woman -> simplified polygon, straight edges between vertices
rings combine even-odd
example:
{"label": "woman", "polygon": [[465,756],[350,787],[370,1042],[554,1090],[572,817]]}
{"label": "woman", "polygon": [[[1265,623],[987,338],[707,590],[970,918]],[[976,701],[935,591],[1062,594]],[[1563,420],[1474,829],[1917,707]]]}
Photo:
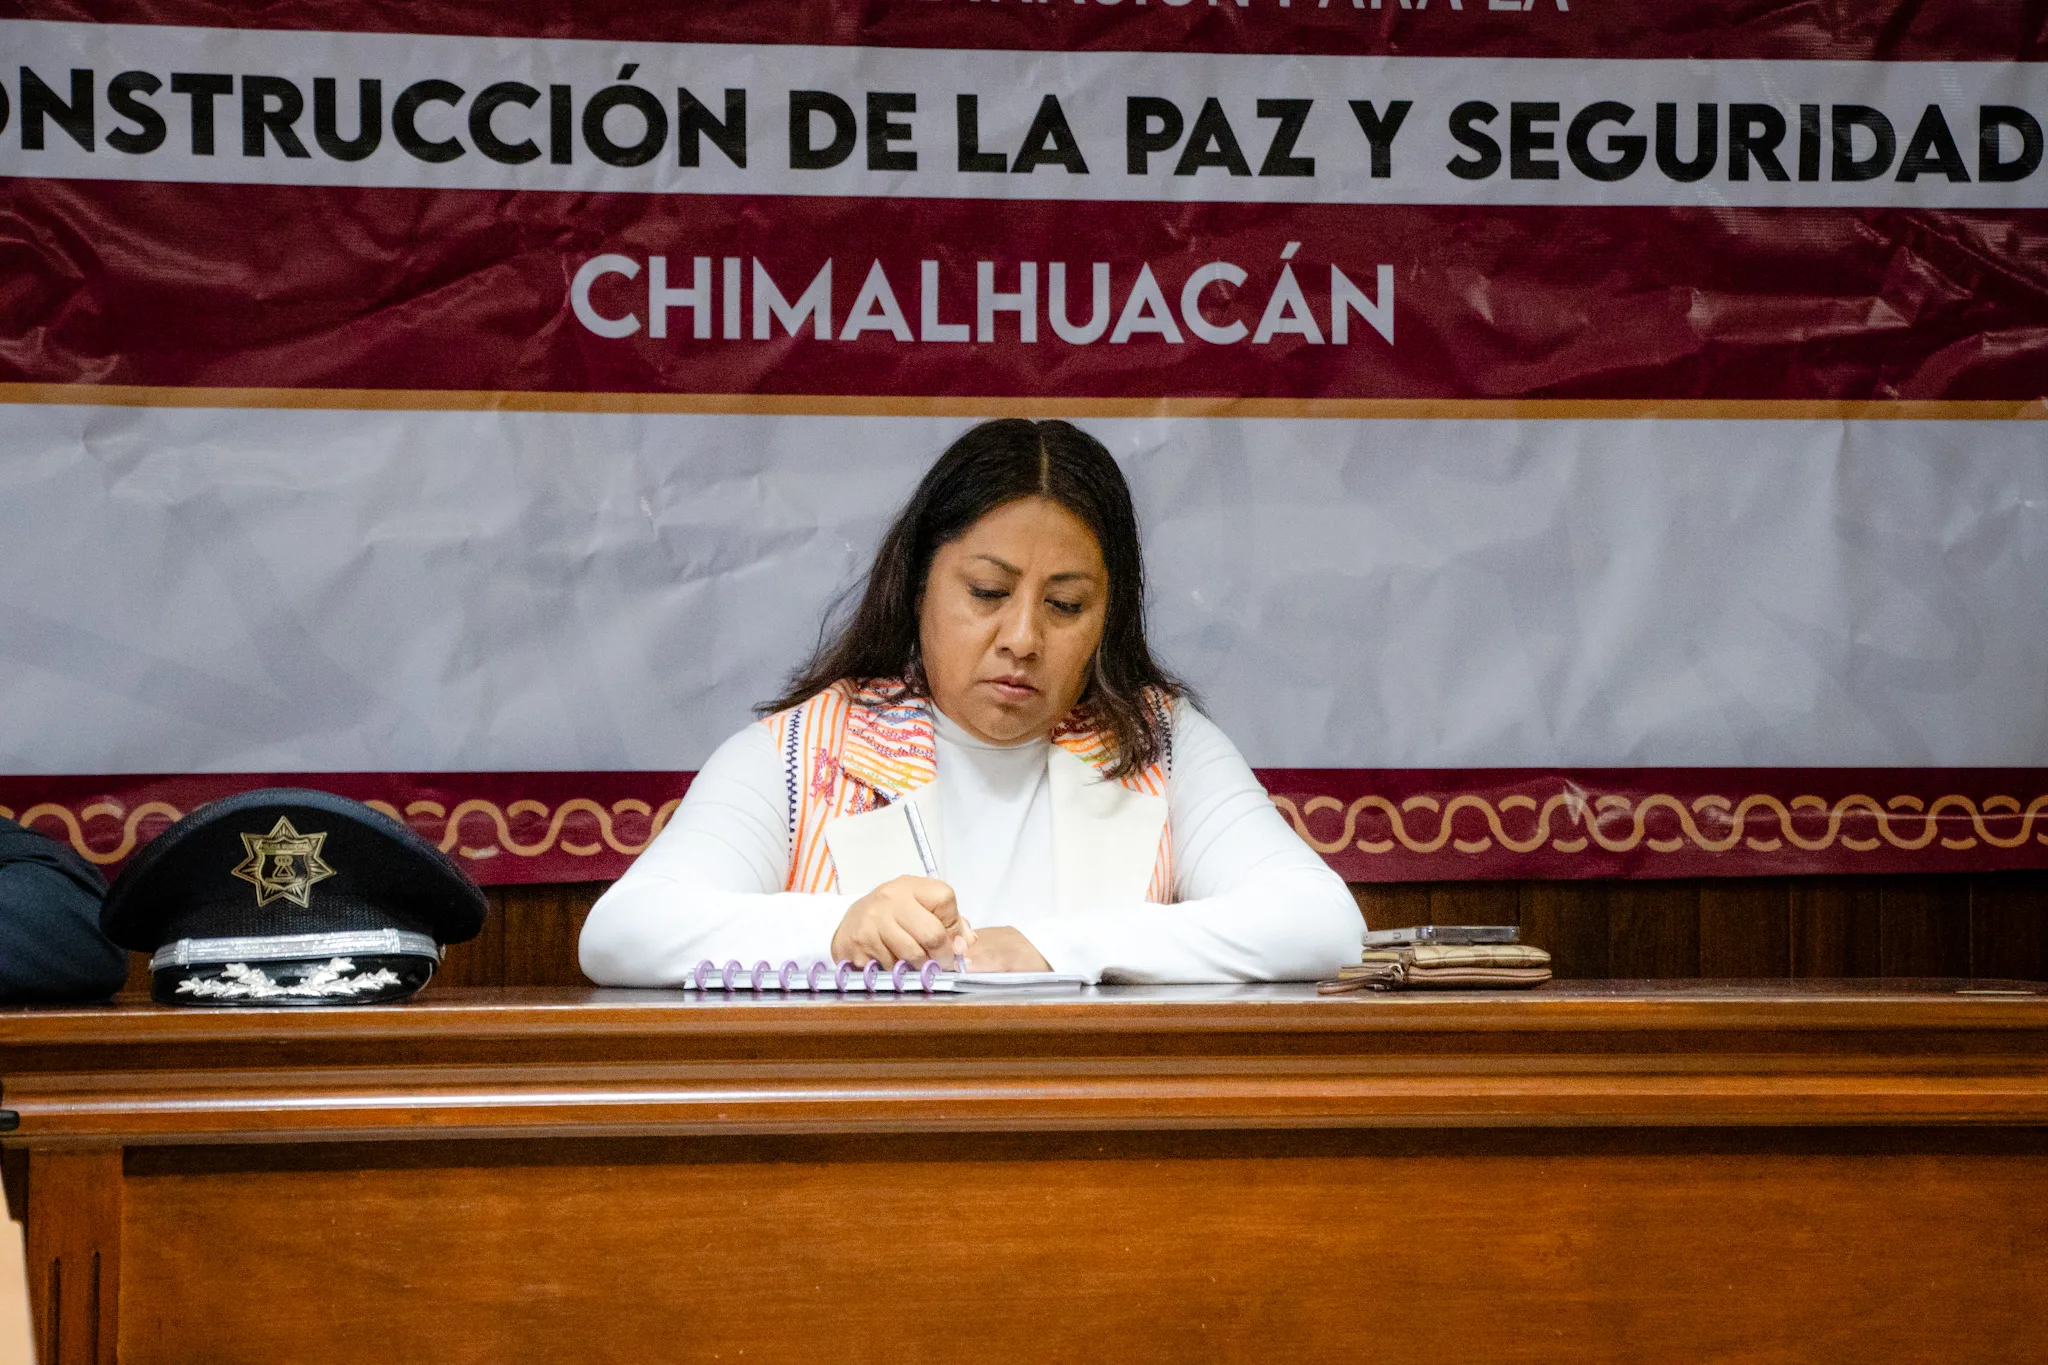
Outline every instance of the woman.
{"label": "woman", "polygon": [[[1312,979],[1357,959],[1362,921],[1345,886],[1280,818],[1236,750],[1152,657],[1144,633],[1142,556],[1127,484],[1104,447],[1068,422],[999,420],[969,430],[932,467],[881,543],[856,611],[755,723],[717,749],[652,847],[596,904],[580,939],[581,968],[600,984],[655,986],[680,982],[701,960],[953,963],[964,949],[975,971],[1057,970],[1128,983]],[[924,876],[923,837],[938,874]]]}

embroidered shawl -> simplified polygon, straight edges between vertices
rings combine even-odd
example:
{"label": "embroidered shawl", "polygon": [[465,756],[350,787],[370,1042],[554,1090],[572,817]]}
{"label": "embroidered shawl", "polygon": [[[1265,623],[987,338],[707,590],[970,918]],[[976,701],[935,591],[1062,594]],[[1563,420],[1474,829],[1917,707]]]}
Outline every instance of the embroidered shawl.
{"label": "embroidered shawl", "polygon": [[[838,881],[823,831],[828,820],[890,805],[936,778],[936,745],[929,699],[908,695],[900,683],[887,680],[843,680],[797,706],[765,717],[784,764],[791,857],[785,883],[786,890],[812,892],[835,891]],[[1055,728],[1050,739],[1105,775],[1115,755],[1111,738],[1076,712]],[[1162,831],[1146,900],[1165,904],[1173,899],[1170,827]],[[1119,782],[1129,789],[1165,797],[1171,748],[1161,760]],[[1168,699],[1150,691],[1145,698],[1168,735]]]}

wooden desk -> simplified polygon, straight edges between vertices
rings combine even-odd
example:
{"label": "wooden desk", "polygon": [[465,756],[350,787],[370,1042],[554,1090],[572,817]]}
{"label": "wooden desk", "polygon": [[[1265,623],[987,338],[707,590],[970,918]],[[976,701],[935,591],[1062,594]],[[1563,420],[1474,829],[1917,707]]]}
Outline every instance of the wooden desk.
{"label": "wooden desk", "polygon": [[128,1008],[0,1011],[0,1103],[21,1116],[9,1137],[11,1197],[24,1195],[45,1361],[385,1361],[1290,1360],[1323,1353],[1387,1362],[2028,1361],[2048,1347],[2048,987],[2016,983],[1573,983],[1532,993],[1318,998],[1300,987],[1135,989],[1013,999],[754,1000],[611,991],[447,991],[394,1007],[243,1011]]}

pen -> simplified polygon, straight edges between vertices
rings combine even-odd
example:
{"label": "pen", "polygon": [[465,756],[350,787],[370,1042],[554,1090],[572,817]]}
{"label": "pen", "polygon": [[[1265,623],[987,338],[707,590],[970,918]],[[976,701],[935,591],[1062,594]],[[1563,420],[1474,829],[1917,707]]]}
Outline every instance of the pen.
{"label": "pen", "polygon": [[[911,835],[926,876],[936,878],[940,875],[918,807],[913,800],[905,799],[902,804]],[[955,942],[956,971],[964,973],[971,970],[964,953],[965,937],[956,937]]]}

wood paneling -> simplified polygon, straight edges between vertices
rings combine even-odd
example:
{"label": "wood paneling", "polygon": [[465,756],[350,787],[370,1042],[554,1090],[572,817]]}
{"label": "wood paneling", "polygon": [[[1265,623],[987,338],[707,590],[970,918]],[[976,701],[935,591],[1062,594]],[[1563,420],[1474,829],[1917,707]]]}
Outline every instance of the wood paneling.
{"label": "wood paneling", "polygon": [[[1524,941],[1550,949],[1559,978],[1969,976],[2048,980],[2048,872],[1966,876],[1352,884],[1365,923],[1376,929],[1433,924],[1518,924]],[[479,939],[451,947],[431,989],[476,986],[587,985],[576,965],[576,940],[591,908],[607,882],[490,888],[492,912]],[[147,996],[146,957],[134,955],[126,995]]]}
{"label": "wood paneling", "polygon": [[588,984],[577,966],[576,944],[583,922],[609,882],[588,882],[494,887],[487,891],[492,907],[483,933],[470,943],[451,945],[432,985],[443,987],[512,985],[533,986],[571,986]]}
{"label": "wood paneling", "polygon": [[1550,951],[1554,973],[1561,978],[1586,979],[1608,977],[1610,941],[1608,906],[1600,883],[1568,882],[1529,882],[1520,886],[1520,923],[1522,940]]}
{"label": "wood paneling", "polygon": [[1374,929],[1406,928],[1433,923],[1430,902],[1430,886],[1421,884],[1352,883],[1351,890],[1367,926]]}
{"label": "wood paneling", "polygon": [[507,892],[512,903],[523,906],[535,891],[552,891],[557,888],[504,887],[489,889],[486,894],[490,904],[483,929],[477,937],[467,942],[448,946],[431,985],[444,987],[494,986],[508,983],[506,964]]}
{"label": "wood paneling", "polygon": [[[548,1151],[366,1153],[362,1167],[215,1162],[173,1151],[130,1180],[135,1239],[126,1287],[137,1324],[121,1341],[124,1361],[270,1365],[302,1345],[323,1362],[642,1362],[1307,1361],[1361,1357],[1391,1365],[1772,1361],[1795,1365],[1871,1360],[1997,1365],[2035,1358],[2048,1290],[2022,1250],[2048,1243],[2048,1153],[2009,1143],[1935,1146],[1893,1137],[1895,1151],[1753,1140],[1749,1150],[1661,1141],[1428,1133],[1388,1140],[1357,1134],[1249,1135],[1209,1142],[1181,1134],[835,1143],[780,1141],[733,1147],[563,1142]],[[1361,1295],[1422,1286],[1408,1310],[1363,1314]],[[280,1341],[279,1304],[292,1304],[309,1333]]]}
{"label": "wood paneling", "polygon": [[1881,975],[1896,977],[1969,976],[1971,969],[1970,915],[1970,886],[1967,879],[1924,876],[1902,876],[1883,879],[1879,892],[1880,918],[1879,943]]}
{"label": "wood paneling", "polygon": [[10,1148],[0,1149],[0,1183],[4,1183],[7,1216],[17,1223],[25,1218],[27,1206],[27,1180],[28,1154],[24,1149]]}
{"label": "wood paneling", "polygon": [[[431,991],[405,1004],[327,1009],[197,1010],[160,1006],[0,1010],[0,1082],[19,1125],[7,1138],[39,1159],[92,1146],[582,1136],[1280,1128],[1984,1124],[2048,1124],[2048,983],[1996,995],[1962,994],[1963,982],[1565,982],[1540,991],[1320,996],[1311,984],[1110,987],[1099,993],[996,993],[959,999],[511,988]],[[31,1166],[30,1208],[48,1196]]]}
{"label": "wood paneling", "polygon": [[1973,968],[1977,975],[2033,980],[2048,979],[2048,872],[1989,875],[1975,879],[1972,887],[1971,938]]}
{"label": "wood paneling", "polygon": [[588,984],[577,965],[577,944],[584,921],[608,883],[588,882],[530,888],[524,896],[500,896],[505,936],[505,969],[507,982],[538,986],[563,986]]}
{"label": "wood paneling", "polygon": [[1604,897],[1608,907],[1609,946],[1606,976],[1626,978],[1690,978],[1699,976],[1700,891],[1698,882],[1631,881],[1606,883]]}
{"label": "wood paneling", "polygon": [[1757,879],[1727,879],[1700,884],[1699,917],[1699,976],[1711,978],[1780,978],[1792,975],[1791,916],[1791,891],[1783,880]]}
{"label": "wood paneling", "polygon": [[75,1150],[30,1149],[26,1221],[26,1261],[38,1357],[46,1365],[113,1365],[116,1359],[123,1238],[122,1150],[115,1145]]}
{"label": "wood paneling", "polygon": [[1433,884],[1428,887],[1431,923],[1455,925],[1518,925],[1521,917],[1521,887],[1514,882],[1452,882]]}
{"label": "wood paneling", "polygon": [[1373,928],[1426,923],[1517,923],[1524,941],[1550,949],[1558,977],[1786,977],[1966,976],[2048,980],[2048,872],[1970,876],[1868,877],[1353,885],[1354,894]]}
{"label": "wood paneling", "polygon": [[[1335,1360],[1676,1365],[1680,1362],[2033,1361],[2048,1312],[2048,1200],[2048,988],[1998,996],[1880,982],[1557,984],[1539,993],[1319,997],[1309,986],[1135,987],[1089,995],[917,1000],[684,998],[668,993],[442,989],[408,1004],[326,1010],[28,1009],[0,1011],[0,1074],[30,1157],[28,1234],[56,1365],[154,1362],[633,1361]],[[1672,917],[1670,903],[1607,900],[1613,919]]]}
{"label": "wood paneling", "polygon": [[131,952],[128,957],[128,975],[117,998],[147,998],[151,988],[151,978],[149,968],[149,954]]}
{"label": "wood paneling", "polygon": [[1877,977],[1881,972],[1879,945],[1880,915],[1877,878],[1826,877],[1794,880],[1788,887],[1791,930],[1791,974],[1796,977],[1831,978]]}

